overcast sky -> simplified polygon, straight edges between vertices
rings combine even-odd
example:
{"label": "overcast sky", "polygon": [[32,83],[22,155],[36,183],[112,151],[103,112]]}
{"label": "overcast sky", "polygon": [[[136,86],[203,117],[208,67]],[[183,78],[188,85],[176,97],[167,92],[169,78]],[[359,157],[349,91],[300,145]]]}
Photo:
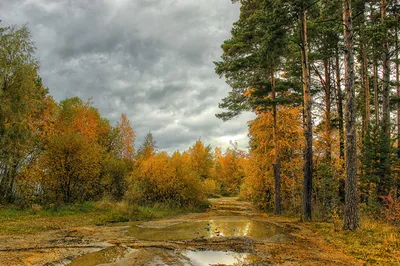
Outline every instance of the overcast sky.
{"label": "overcast sky", "polygon": [[227,84],[215,74],[213,62],[219,59],[222,52],[220,46],[224,39],[230,38],[231,24],[239,18],[239,4],[231,4],[231,0],[0,0],[0,11],[1,27],[13,24],[21,25],[27,23],[37,47],[37,53],[41,68],[40,72],[45,86],[49,87],[51,95],[58,101],[71,97],[78,96],[84,100],[91,98],[95,107],[114,124],[120,117],[121,113],[126,113],[137,135],[137,146],[141,145],[145,135],[151,131],[160,149],[170,151],[187,149],[200,137],[207,145],[227,147],[230,140],[237,140],[242,148],[247,147],[247,121],[254,117],[250,114],[245,114],[229,122],[223,122],[215,117],[215,113],[219,113],[218,102],[230,92]]}

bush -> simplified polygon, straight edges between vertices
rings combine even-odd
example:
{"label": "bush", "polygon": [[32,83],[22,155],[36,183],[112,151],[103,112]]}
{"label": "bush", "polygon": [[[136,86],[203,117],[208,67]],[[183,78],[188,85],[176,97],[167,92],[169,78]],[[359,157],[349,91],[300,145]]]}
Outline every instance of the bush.
{"label": "bush", "polygon": [[383,216],[389,221],[396,224],[400,224],[400,198],[396,197],[394,198],[391,193],[388,196],[382,197],[383,201],[384,201],[385,207],[382,211]]}
{"label": "bush", "polygon": [[135,168],[131,175],[129,183],[129,188],[126,194],[126,199],[129,204],[136,205],[153,205],[156,203],[162,203],[177,207],[188,206],[195,206],[200,204],[205,201],[205,194],[199,177],[192,171],[188,162],[188,154],[181,154],[177,152],[170,158],[167,154],[162,152],[146,158],[141,158],[136,161]]}
{"label": "bush", "polygon": [[220,194],[220,188],[216,181],[212,179],[207,179],[203,181],[202,182],[202,189],[207,197],[218,197]]}

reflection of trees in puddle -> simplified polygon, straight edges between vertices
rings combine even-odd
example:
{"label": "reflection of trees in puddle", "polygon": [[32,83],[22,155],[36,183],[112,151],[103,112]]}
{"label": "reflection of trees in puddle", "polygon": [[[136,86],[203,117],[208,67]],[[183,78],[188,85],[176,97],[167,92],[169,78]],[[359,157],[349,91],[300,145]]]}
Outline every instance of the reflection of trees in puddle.
{"label": "reflection of trees in puddle", "polygon": [[210,220],[210,234],[209,236],[210,238],[222,236],[248,236],[248,234],[251,230],[253,224],[251,220],[237,221],[236,222],[220,220]]}
{"label": "reflection of trees in puddle", "polygon": [[150,224],[136,225],[131,226],[128,230],[130,235],[141,240],[186,240],[203,237],[208,238],[213,238],[225,236],[226,237],[240,237],[267,238],[273,236],[283,230],[272,224],[265,222],[247,219],[214,219],[210,220],[195,222],[184,222],[173,224],[166,224],[163,226],[159,225],[155,227]]}
{"label": "reflection of trees in puddle", "polygon": [[209,236],[210,238],[222,236],[247,237],[261,238],[270,237],[282,231],[281,229],[274,225],[266,222],[245,219],[241,220],[209,220]]}

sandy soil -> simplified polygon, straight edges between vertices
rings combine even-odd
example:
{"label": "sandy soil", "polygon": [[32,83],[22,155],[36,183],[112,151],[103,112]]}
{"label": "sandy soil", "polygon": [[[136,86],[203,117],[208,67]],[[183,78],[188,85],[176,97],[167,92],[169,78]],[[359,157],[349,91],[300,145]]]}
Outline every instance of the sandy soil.
{"label": "sandy soil", "polygon": [[59,230],[36,234],[13,236],[0,236],[0,265],[161,265],[359,265],[363,264],[346,255],[328,244],[318,235],[303,227],[301,223],[289,222],[282,218],[272,217],[255,209],[251,203],[238,201],[234,198],[211,199],[212,205],[208,212],[197,214],[189,214],[172,218],[146,222],[125,223],[112,226],[100,226],[72,228],[68,230]]}

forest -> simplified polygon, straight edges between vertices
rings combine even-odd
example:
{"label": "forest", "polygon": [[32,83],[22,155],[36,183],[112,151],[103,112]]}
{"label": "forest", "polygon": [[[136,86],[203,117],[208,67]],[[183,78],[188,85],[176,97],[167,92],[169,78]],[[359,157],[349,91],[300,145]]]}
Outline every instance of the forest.
{"label": "forest", "polygon": [[27,26],[0,27],[0,209],[10,208],[25,209],[35,208],[56,210],[65,206],[107,200],[111,205],[123,204],[127,220],[134,220],[140,206],[167,206],[177,208],[207,206],[207,198],[231,196],[250,201],[259,209],[272,215],[296,218],[303,222],[326,222],[334,224],[335,230],[358,231],[366,216],[397,228],[400,224],[400,111],[399,51],[400,3],[394,0],[344,0],[340,1],[284,0],[232,0],[240,5],[240,16],[231,29],[231,37],[222,43],[221,60],[214,62],[216,74],[225,80],[231,89],[218,105],[223,111],[215,115],[222,121],[232,120],[244,112],[253,112],[257,117],[242,127],[248,127],[249,145],[247,150],[240,149],[234,141],[226,150],[206,144],[199,137],[187,151],[170,153],[159,150],[151,132],[147,134],[144,143],[136,143],[134,126],[124,113],[115,125],[101,115],[93,102],[75,97],[56,102],[42,82],[35,46]]}
{"label": "forest", "polygon": [[[302,220],[311,222],[313,214],[320,219],[330,219],[333,214],[343,217],[343,229],[354,230],[359,226],[359,211],[399,223],[399,149],[398,140],[400,132],[399,71],[399,2],[395,1],[241,1],[240,17],[231,30],[232,37],[222,44],[222,61],[215,62],[216,73],[224,77],[233,90],[219,105],[227,110],[216,116],[226,121],[245,111],[254,111],[258,117],[249,123],[250,145],[249,161],[254,163],[253,171],[261,171],[253,176],[247,173],[244,189],[252,198],[278,214],[291,209],[301,213]],[[262,192],[251,193],[251,184],[258,178],[259,185],[267,185]],[[292,206],[301,199],[302,206]],[[270,181],[263,182],[261,176]]]}
{"label": "forest", "polygon": [[263,1],[241,1],[240,18],[233,26],[230,38],[221,45],[223,53],[220,61],[215,62],[216,73],[224,77],[232,89],[219,105],[226,110],[216,116],[227,121],[245,111],[254,111],[258,118],[248,122],[250,142],[248,151],[240,150],[234,142],[226,151],[208,146],[199,139],[187,151],[170,154],[158,150],[150,131],[144,143],[135,152],[135,131],[124,113],[114,127],[91,103],[75,97],[56,103],[42,83],[34,45],[28,28],[15,26],[0,28],[1,98],[0,192],[2,204],[55,206],[109,197],[113,200],[128,200],[140,204],[166,203],[176,205],[197,205],[209,196],[234,195],[251,200],[264,210],[280,213],[301,214],[302,220],[309,221],[314,215],[317,219],[328,220],[337,214],[345,219],[345,228],[352,230],[358,228],[358,210],[396,223],[400,222],[400,190],[398,138],[400,134],[399,67],[398,51],[399,5],[396,1],[356,1],[342,10],[340,1],[297,2]]}

